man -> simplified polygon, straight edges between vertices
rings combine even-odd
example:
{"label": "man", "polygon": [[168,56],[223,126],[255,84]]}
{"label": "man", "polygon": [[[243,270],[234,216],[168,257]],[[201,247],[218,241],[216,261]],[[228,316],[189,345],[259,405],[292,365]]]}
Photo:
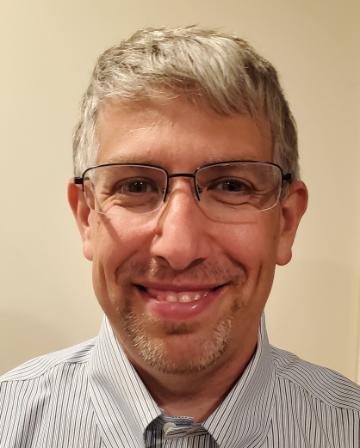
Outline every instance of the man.
{"label": "man", "polygon": [[307,189],[299,177],[296,130],[292,115],[280,88],[275,69],[242,40],[216,32],[192,28],[144,30],[105,52],[99,59],[83,101],[81,117],[74,136],[75,179],[68,186],[69,201],[81,233],[85,258],[92,261],[94,290],[106,316],[99,336],[90,342],[28,362],[1,378],[0,447],[206,447],[237,448],[360,447],[360,388],[335,372],[309,364],[268,344],[263,314],[276,266],[289,263],[296,230],[307,204]]}

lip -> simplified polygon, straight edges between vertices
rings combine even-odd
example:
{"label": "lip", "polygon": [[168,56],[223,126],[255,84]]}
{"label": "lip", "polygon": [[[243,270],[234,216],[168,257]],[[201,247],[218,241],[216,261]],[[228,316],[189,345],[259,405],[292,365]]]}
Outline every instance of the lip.
{"label": "lip", "polygon": [[[162,284],[149,283],[145,284],[134,284],[139,294],[144,301],[147,311],[151,314],[166,320],[181,321],[192,319],[197,317],[208,309],[215,301],[220,299],[228,284],[213,284],[201,285],[189,284],[183,285],[175,284]],[[199,300],[187,302],[171,302],[164,300],[159,300],[157,296],[156,291],[160,294],[170,293],[181,294],[198,294],[202,296]]]}

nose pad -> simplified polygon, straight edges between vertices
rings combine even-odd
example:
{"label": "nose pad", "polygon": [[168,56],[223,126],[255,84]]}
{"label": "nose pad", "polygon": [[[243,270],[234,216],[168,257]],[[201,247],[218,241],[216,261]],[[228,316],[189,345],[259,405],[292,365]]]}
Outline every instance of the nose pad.
{"label": "nose pad", "polygon": [[[161,224],[162,221],[166,219],[168,215],[177,215],[176,220],[174,217],[176,223],[187,222],[191,225],[194,217],[194,209],[199,211],[202,215],[198,202],[198,194],[196,193],[196,189],[190,187],[187,181],[181,186],[182,182],[180,179],[177,186],[167,191],[164,199],[164,203],[158,215],[158,224]],[[191,213],[189,213],[189,208],[193,209]]]}
{"label": "nose pad", "polygon": [[194,174],[190,173],[175,173],[177,174],[168,175],[168,181],[164,198],[164,202],[166,202],[174,189],[170,188],[171,179],[176,179],[174,178],[179,177],[187,179],[190,181],[191,188],[193,197],[198,201],[200,201],[200,196],[196,183],[196,179]]}
{"label": "nose pad", "polygon": [[175,203],[175,209],[179,208],[178,202],[182,200],[182,203],[193,203],[194,206],[197,206],[197,197],[193,190],[189,191],[189,188],[184,189],[178,187],[173,189],[168,190],[164,199],[164,205],[162,208],[159,219],[160,219],[162,215],[169,213],[169,210],[173,210]]}

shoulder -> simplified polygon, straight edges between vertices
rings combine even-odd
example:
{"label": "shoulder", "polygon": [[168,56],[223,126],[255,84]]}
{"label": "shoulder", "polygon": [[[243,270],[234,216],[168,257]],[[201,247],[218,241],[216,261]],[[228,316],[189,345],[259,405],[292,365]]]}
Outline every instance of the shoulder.
{"label": "shoulder", "polygon": [[307,362],[301,359],[295,355],[286,351],[273,347],[272,350],[276,374],[278,381],[292,389],[296,389],[302,394],[327,406],[334,408],[340,408],[346,410],[353,411],[360,416],[360,386],[356,384],[336,371]]}
{"label": "shoulder", "polygon": [[[79,410],[86,410],[86,416],[89,408],[88,401],[88,366],[92,351],[95,346],[95,339],[72,347],[35,358],[17,367],[0,378],[0,429],[0,446],[7,445],[12,442],[11,446],[26,447],[34,439],[38,440],[37,446],[49,446],[47,440],[73,430],[71,425],[76,425],[77,419],[82,419],[82,414]],[[59,444],[51,446],[60,446],[60,441]]]}
{"label": "shoulder", "polygon": [[76,345],[71,347],[43,355],[30,360],[22,364],[10,371],[0,377],[0,388],[5,384],[11,382],[34,381],[39,380],[44,376],[48,377],[55,374],[58,371],[69,366],[78,366],[87,363],[95,344],[96,338]]}

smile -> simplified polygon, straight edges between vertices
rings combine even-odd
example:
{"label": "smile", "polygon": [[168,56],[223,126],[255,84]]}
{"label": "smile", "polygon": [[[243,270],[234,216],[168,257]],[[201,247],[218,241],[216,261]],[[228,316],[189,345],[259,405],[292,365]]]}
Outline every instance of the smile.
{"label": "smile", "polygon": [[174,289],[173,287],[146,287],[142,285],[135,285],[144,292],[145,292],[151,297],[159,301],[164,301],[172,303],[178,302],[179,303],[188,303],[195,302],[202,299],[206,298],[210,292],[219,290],[226,285],[220,285],[213,287],[203,287],[199,288],[185,287],[178,287]]}
{"label": "smile", "polygon": [[148,305],[149,309],[154,313],[160,315],[165,318],[176,319],[184,319],[194,317],[208,308],[212,302],[220,297],[227,284],[215,285],[204,285],[199,286],[191,285],[162,285],[143,285],[135,284],[141,296]]}
{"label": "smile", "polygon": [[181,292],[169,291],[164,291],[153,289],[152,288],[148,290],[149,295],[153,297],[159,301],[164,301],[174,303],[174,302],[183,303],[188,303],[195,302],[204,298],[209,294],[209,290],[195,291],[185,291]]}

